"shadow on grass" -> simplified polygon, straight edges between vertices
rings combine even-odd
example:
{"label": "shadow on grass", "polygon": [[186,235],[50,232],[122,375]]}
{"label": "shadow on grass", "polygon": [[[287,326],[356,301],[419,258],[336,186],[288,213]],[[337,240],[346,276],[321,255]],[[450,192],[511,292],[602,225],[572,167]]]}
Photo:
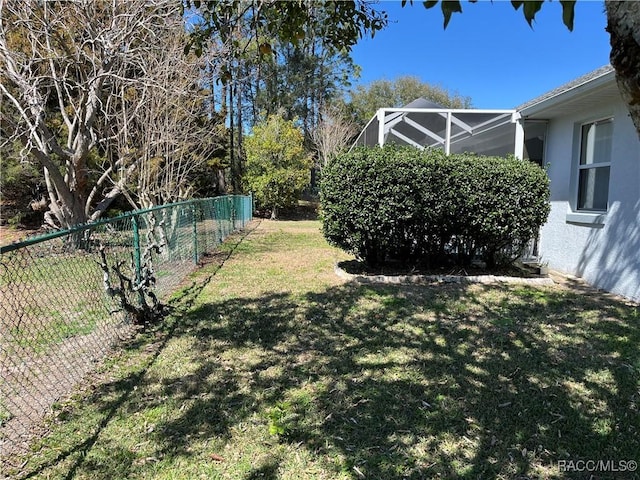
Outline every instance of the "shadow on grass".
{"label": "shadow on grass", "polygon": [[[255,414],[263,416],[277,404],[287,411],[279,441],[307,450],[326,464],[328,471],[340,471],[353,478],[389,479],[450,478],[472,479],[533,478],[585,478],[583,473],[561,473],[557,466],[559,460],[637,460],[640,444],[639,382],[640,378],[640,320],[637,309],[601,295],[584,295],[582,291],[490,286],[357,286],[348,284],[298,296],[278,292],[258,298],[238,298],[206,304],[189,311],[167,331],[163,342],[186,336],[197,340],[186,361],[197,363],[197,369],[187,375],[162,379],[162,398],[191,400],[190,405],[173,420],[156,425],[152,436],[161,457],[190,457],[190,445],[212,437],[223,443],[232,441],[231,429]],[[119,390],[122,395],[115,403],[104,402],[103,409],[125,408],[129,414],[151,408],[160,400],[130,401],[131,382],[142,384],[150,381],[137,374],[120,384],[106,385],[92,397],[101,401]],[[276,459],[252,470],[245,478],[277,478],[281,460]],[[109,478],[104,465],[87,462],[81,467],[95,478]],[[597,478],[639,478],[634,472],[597,472]],[[126,475],[134,459],[122,452],[122,475]],[[90,450],[94,439],[75,448]]]}
{"label": "shadow on grass", "polygon": [[[291,407],[296,415],[286,439],[321,454],[328,442],[348,460],[342,468],[351,471],[355,466],[370,478],[422,478],[439,475],[449,478],[521,478],[546,469],[556,474],[558,460],[636,460],[640,451],[638,398],[640,326],[636,310],[597,295],[587,298],[580,292],[505,288],[497,301],[484,299],[482,288],[446,287],[430,288],[342,286],[306,296],[299,311],[295,300],[281,293],[258,299],[236,299],[202,307],[190,313],[198,338],[214,337],[236,348],[258,348],[269,353],[254,369],[251,391],[260,396],[260,408],[277,404],[309,381],[318,385],[309,403],[296,410],[295,395]],[[261,377],[258,373],[277,366],[280,376]],[[203,319],[226,319],[203,327]],[[199,428],[198,422],[187,420],[183,423]]]}
{"label": "shadow on grass", "polygon": [[[86,456],[97,442],[101,433],[118,413],[119,409],[127,407],[133,393],[143,382],[148,370],[155,362],[166,346],[168,341],[176,335],[176,320],[153,326],[144,332],[125,341],[122,347],[123,351],[144,351],[145,354],[132,365],[127,366],[131,373],[117,379],[100,383],[91,393],[85,402],[95,407],[99,413],[99,421],[88,429],[84,437],[80,435],[68,448],[61,448],[56,456],[43,462],[31,471],[22,472],[16,478],[27,479],[36,477],[52,466],[68,461],[69,465],[67,473],[64,478],[71,479],[81,467],[95,471],[94,478],[124,478],[135,457],[131,452],[126,452],[114,445],[110,454],[114,466],[118,465],[118,471],[100,472],[99,468],[92,468],[92,464],[85,465]],[[184,288],[172,301],[172,310],[175,315],[185,314],[193,305],[195,299],[215,274],[215,271],[211,276],[203,277],[201,281]],[[67,410],[63,408],[56,416],[57,422],[71,422],[84,414],[83,410]]]}
{"label": "shadow on grass", "polygon": [[277,462],[272,462],[265,465],[252,470],[245,478],[247,480],[276,480],[278,477],[278,466]]}
{"label": "shadow on grass", "polygon": [[[88,401],[94,404],[100,412],[100,418],[96,425],[87,432],[84,438],[78,437],[70,447],[64,448],[53,458],[44,462],[32,470],[21,474],[16,478],[27,479],[37,477],[47,469],[51,467],[69,460],[70,464],[67,473],[64,478],[69,479],[74,478],[77,471],[81,466],[91,469],[91,465],[83,465],[87,453],[93,448],[101,433],[113,419],[119,409],[129,401],[132,393],[143,380],[148,368],[155,361],[166,341],[166,337],[160,347],[153,354],[149,361],[123,378],[110,382],[104,383],[96,390]],[[108,477],[96,474],[96,478],[126,478],[125,472],[133,459],[132,455],[125,455],[124,451],[115,446],[111,455],[115,465],[120,467],[118,472],[110,472],[116,477]],[[77,419],[78,413],[70,413],[63,410],[57,414],[58,421],[67,422]],[[125,461],[127,456],[131,461]]]}
{"label": "shadow on grass", "polygon": [[[236,299],[204,306],[191,312],[182,324],[206,346],[211,338],[237,349],[257,349],[268,353],[235,379],[222,372],[209,382],[195,384],[191,396],[218,389],[217,393],[185,412],[178,421],[183,439],[225,435],[230,424],[287,399],[294,418],[282,439],[328,457],[337,450],[346,461],[340,468],[351,472],[356,468],[370,478],[422,478],[440,475],[447,478],[523,478],[546,469],[553,472],[558,460],[633,460],[640,450],[638,404],[639,326],[633,310],[596,296],[586,299],[580,293],[518,289],[504,290],[498,301],[485,300],[482,289],[460,288],[357,287],[346,285],[308,296],[301,302],[283,293],[257,299]],[[295,392],[304,384],[314,385],[312,397],[297,405]],[[217,420],[209,426],[199,417],[209,409]],[[206,378],[222,366],[205,362]],[[239,384],[251,387],[244,398],[238,397]],[[180,439],[171,435],[171,444],[181,445]],[[162,431],[176,431],[171,424]],[[280,374],[260,375],[267,370]]]}

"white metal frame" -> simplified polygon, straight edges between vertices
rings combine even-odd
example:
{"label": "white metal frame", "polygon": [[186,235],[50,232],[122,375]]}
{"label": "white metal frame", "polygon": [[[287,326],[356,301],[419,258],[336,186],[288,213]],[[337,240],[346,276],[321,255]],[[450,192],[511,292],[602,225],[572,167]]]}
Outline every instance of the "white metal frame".
{"label": "white metal frame", "polygon": [[[408,144],[421,149],[425,147],[401,132],[394,127],[403,122],[436,142],[430,146],[442,145],[446,154],[450,155],[452,142],[470,135],[478,135],[496,128],[503,127],[507,122],[495,123],[510,117],[509,123],[515,124],[514,155],[522,160],[524,151],[524,133],[523,120],[518,111],[511,109],[507,110],[499,109],[459,109],[437,108],[383,108],[376,111],[376,116],[372,118],[363,131],[362,135],[374,120],[378,121],[377,145],[383,147],[390,133]],[[406,116],[410,113],[431,113],[441,115],[445,120],[445,133],[444,137]],[[494,117],[473,127],[456,116],[458,114],[470,114],[470,113],[496,115]],[[452,125],[458,126],[463,131],[452,135]]]}

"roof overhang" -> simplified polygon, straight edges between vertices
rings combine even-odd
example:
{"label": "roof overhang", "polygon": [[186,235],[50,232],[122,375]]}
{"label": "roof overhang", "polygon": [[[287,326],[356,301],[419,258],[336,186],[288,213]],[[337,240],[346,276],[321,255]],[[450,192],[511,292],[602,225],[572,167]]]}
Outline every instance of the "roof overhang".
{"label": "roof overhang", "polygon": [[600,75],[575,86],[529,104],[519,109],[521,116],[525,119],[552,119],[561,116],[569,115],[592,108],[594,104],[612,104],[621,100],[621,96],[616,83],[614,70],[609,70]]}

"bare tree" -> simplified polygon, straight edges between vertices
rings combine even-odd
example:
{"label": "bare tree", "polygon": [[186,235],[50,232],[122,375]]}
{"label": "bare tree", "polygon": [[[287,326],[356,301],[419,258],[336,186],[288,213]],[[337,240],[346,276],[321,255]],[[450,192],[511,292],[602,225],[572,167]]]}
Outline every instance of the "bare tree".
{"label": "bare tree", "polygon": [[[75,0],[64,2],[26,2],[22,0],[0,0],[0,81],[2,130],[7,142],[19,141],[23,147],[23,154],[34,159],[43,167],[47,186],[49,211],[45,215],[45,221],[51,228],[65,228],[97,218],[124,189],[140,163],[135,152],[111,147],[117,137],[127,137],[130,123],[124,115],[136,115],[146,99],[139,96],[135,106],[127,96],[133,86],[153,83],[153,78],[147,76],[148,62],[144,61],[162,46],[158,40],[171,22],[180,17],[180,4],[172,0],[136,0],[105,2],[89,0]],[[121,108],[124,101],[129,101],[129,108]]]}
{"label": "bare tree", "polygon": [[317,125],[311,132],[312,141],[319,155],[319,167],[322,168],[336,155],[344,151],[357,133],[358,129],[357,125],[346,116],[336,107],[324,107],[320,113],[320,119]]}
{"label": "bare tree", "polygon": [[194,54],[184,55],[184,46],[187,36],[181,21],[177,19],[164,32],[158,34],[161,48],[143,57],[145,77],[153,81],[142,82],[126,87],[120,95],[119,108],[128,113],[114,117],[115,133],[119,158],[134,154],[138,164],[133,191],[124,192],[134,207],[144,208],[191,198],[194,192],[193,173],[212,157],[215,151],[224,149],[226,129],[220,115],[209,111],[207,103],[209,93],[204,87],[205,65],[214,63],[210,50],[199,57]]}

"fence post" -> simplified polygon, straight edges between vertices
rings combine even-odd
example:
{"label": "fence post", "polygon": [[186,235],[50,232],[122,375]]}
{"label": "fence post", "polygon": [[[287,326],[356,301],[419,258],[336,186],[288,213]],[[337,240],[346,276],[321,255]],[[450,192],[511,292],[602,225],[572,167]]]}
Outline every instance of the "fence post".
{"label": "fence post", "polygon": [[[137,214],[132,216],[133,236],[133,249],[135,272],[135,277],[136,287],[140,286],[141,278],[141,256],[140,239],[138,218]],[[141,302],[144,300],[143,295],[141,290],[138,290],[138,294]]]}
{"label": "fence post", "polygon": [[254,204],[253,191],[249,192],[249,209],[250,207],[249,214],[250,212],[249,220],[251,220],[253,216],[253,213],[255,209],[254,206]]}
{"label": "fence post", "polygon": [[232,231],[236,231],[236,222],[237,218],[236,213],[236,196],[230,196],[230,216],[232,227]]}
{"label": "fence post", "polygon": [[222,229],[223,237],[227,235],[229,229],[228,206],[228,196],[224,196],[220,198],[220,213],[222,222]]}
{"label": "fence post", "polygon": [[195,200],[191,205],[192,220],[193,246],[193,254],[194,264],[198,265],[198,250],[197,227],[197,208]]}

